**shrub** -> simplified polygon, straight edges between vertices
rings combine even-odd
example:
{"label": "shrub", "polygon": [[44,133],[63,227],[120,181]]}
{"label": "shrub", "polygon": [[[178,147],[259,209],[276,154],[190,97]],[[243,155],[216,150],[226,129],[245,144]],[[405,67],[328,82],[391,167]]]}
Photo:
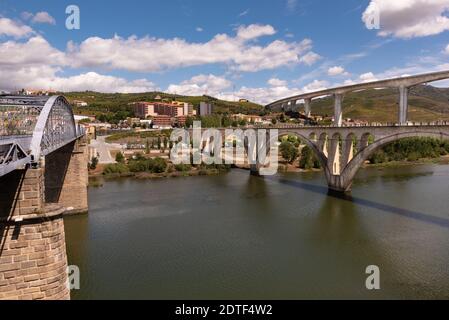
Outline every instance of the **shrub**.
{"label": "shrub", "polygon": [[185,164],[179,164],[175,165],[175,167],[176,171],[183,172],[190,171],[191,169],[191,165]]}
{"label": "shrub", "polygon": [[119,151],[116,155],[115,160],[117,163],[123,163],[125,162],[125,158],[123,154],[120,152]]}
{"label": "shrub", "polygon": [[417,161],[420,157],[418,153],[416,152],[413,152],[409,153],[409,154],[407,158],[408,161]]}
{"label": "shrub", "polygon": [[154,173],[160,173],[165,172],[166,168],[167,168],[167,164],[165,160],[161,158],[158,157],[153,159],[152,160],[150,163],[151,167],[150,170]]}
{"label": "shrub", "polygon": [[130,171],[135,173],[138,172],[144,172],[149,170],[149,161],[147,160],[132,160],[134,161],[130,161],[128,165]]}
{"label": "shrub", "polygon": [[125,164],[119,163],[115,164],[109,164],[104,168],[103,173],[104,174],[124,174],[129,172],[129,171],[128,167]]}

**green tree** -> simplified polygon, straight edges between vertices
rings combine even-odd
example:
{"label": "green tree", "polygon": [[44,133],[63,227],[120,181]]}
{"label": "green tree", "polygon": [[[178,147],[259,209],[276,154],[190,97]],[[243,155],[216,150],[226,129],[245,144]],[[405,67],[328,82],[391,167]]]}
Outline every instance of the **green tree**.
{"label": "green tree", "polygon": [[145,153],[148,154],[150,153],[150,146],[148,138],[146,141],[145,148]]}
{"label": "green tree", "polygon": [[124,155],[120,152],[119,151],[116,155],[115,160],[118,163],[125,163],[125,159]]}
{"label": "green tree", "polygon": [[99,161],[97,157],[93,156],[90,162],[89,167],[91,170],[95,170],[97,166]]}
{"label": "green tree", "polygon": [[299,151],[298,150],[291,142],[285,141],[283,142],[282,142],[279,148],[280,149],[281,155],[287,162],[291,164],[297,159],[299,155]]}
{"label": "green tree", "polygon": [[191,117],[189,115],[186,119],[185,126],[187,128],[189,128],[193,126],[193,121],[195,120]]}

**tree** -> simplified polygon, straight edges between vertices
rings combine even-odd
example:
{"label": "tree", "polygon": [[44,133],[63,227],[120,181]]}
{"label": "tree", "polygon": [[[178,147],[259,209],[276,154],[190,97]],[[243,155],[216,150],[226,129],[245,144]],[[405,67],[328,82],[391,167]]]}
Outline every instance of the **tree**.
{"label": "tree", "polygon": [[97,157],[93,156],[89,165],[89,169],[94,170],[95,170],[97,166],[99,161]]}
{"label": "tree", "polygon": [[193,126],[193,121],[194,121],[192,117],[188,116],[186,119],[185,126],[187,128],[189,128]]}
{"label": "tree", "polygon": [[145,148],[145,153],[148,154],[150,153],[150,146],[148,138],[146,141]]}
{"label": "tree", "polygon": [[287,141],[285,141],[281,143],[280,147],[280,151],[282,156],[287,162],[291,164],[298,158],[299,154],[299,152],[297,148],[291,143]]}
{"label": "tree", "polygon": [[272,119],[271,121],[274,126],[275,124],[276,126],[277,122],[276,118],[272,118]]}
{"label": "tree", "polygon": [[125,161],[125,158],[123,154],[120,152],[119,151],[116,155],[115,160],[118,163],[122,163],[122,165]]}
{"label": "tree", "polygon": [[161,138],[162,137],[158,136],[157,143],[157,147],[160,151],[161,147]]}
{"label": "tree", "polygon": [[308,170],[309,169],[313,168],[317,168],[317,169],[321,167],[321,163],[320,162],[315,155],[310,147],[306,146],[301,150],[301,155],[299,163],[300,168]]}

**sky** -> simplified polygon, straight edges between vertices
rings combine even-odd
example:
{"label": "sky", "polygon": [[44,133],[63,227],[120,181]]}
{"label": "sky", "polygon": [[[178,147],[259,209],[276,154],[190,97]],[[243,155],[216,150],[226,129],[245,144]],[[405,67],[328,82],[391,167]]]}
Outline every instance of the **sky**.
{"label": "sky", "polygon": [[[150,1],[134,0],[120,1],[86,0],[0,0],[0,91],[14,91],[22,88],[67,91],[132,92],[161,91],[185,95],[210,95],[229,100],[244,98],[263,104],[293,95],[341,85],[449,69],[449,0],[239,0],[154,0]],[[66,20],[73,22],[73,11],[65,12],[71,4],[79,9],[79,29],[67,27]],[[449,81],[434,83],[438,86],[449,86]]]}

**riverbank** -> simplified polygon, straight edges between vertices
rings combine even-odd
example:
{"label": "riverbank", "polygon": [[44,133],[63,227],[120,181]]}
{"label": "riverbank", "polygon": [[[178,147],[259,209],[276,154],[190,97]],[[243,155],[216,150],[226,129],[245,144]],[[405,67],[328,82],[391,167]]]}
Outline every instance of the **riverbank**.
{"label": "riverbank", "polygon": [[[438,158],[425,158],[413,161],[404,160],[398,161],[393,161],[375,164],[366,162],[361,168],[385,168],[392,167],[409,166],[431,164],[449,164],[449,155],[445,155],[447,156],[442,156]],[[318,172],[322,171],[322,169],[310,168],[312,169],[305,169],[299,168],[298,164],[288,164],[284,162],[280,162],[279,167],[279,172],[297,173]]]}
{"label": "riverbank", "polygon": [[177,178],[181,177],[204,176],[214,176],[227,173],[231,168],[222,166],[218,168],[197,168],[193,167],[189,170],[183,171],[177,171],[173,169],[165,171],[160,173],[148,172],[136,172],[114,173],[110,173],[104,174],[102,168],[98,168],[94,171],[89,174],[89,185],[93,187],[97,187],[102,185],[98,178],[110,179],[123,178],[133,178],[142,180],[147,179]]}

